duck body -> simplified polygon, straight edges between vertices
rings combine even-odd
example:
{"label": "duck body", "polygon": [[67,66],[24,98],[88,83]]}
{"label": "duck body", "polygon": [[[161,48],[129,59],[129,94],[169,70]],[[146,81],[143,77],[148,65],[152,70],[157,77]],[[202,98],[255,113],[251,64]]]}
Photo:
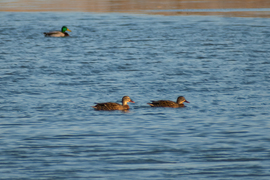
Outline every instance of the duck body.
{"label": "duck body", "polygon": [[186,106],[182,103],[185,102],[189,103],[183,96],[179,96],[176,102],[175,102],[168,100],[164,100],[152,101],[152,103],[146,103],[148,104],[152,107],[168,107],[175,108],[184,107]]}
{"label": "duck body", "polygon": [[111,102],[108,102],[104,103],[97,103],[97,105],[92,107],[95,108],[97,110],[104,110],[108,111],[115,110],[127,110],[131,109],[129,107],[129,105],[122,105],[117,103]]}
{"label": "duck body", "polygon": [[152,101],[152,103],[146,103],[148,104],[152,107],[170,107],[174,108],[183,107],[186,105],[182,104],[178,104],[175,102],[167,100],[161,100],[157,101]]}
{"label": "duck body", "polygon": [[65,32],[64,33],[60,31],[53,31],[51,32],[44,32],[45,37],[62,37],[69,36],[69,34]]}
{"label": "duck body", "polygon": [[62,37],[69,36],[69,35],[66,31],[72,32],[70,31],[72,30],[70,30],[65,26],[63,26],[61,30],[62,31],[54,31],[48,32],[44,32],[45,37]]}
{"label": "duck body", "polygon": [[126,103],[130,102],[133,103],[135,102],[131,100],[128,96],[124,96],[122,99],[122,105],[114,102],[98,103],[94,106],[91,106],[96,110],[102,110],[109,111],[118,110],[125,111],[123,110],[128,110],[130,109],[128,104]]}

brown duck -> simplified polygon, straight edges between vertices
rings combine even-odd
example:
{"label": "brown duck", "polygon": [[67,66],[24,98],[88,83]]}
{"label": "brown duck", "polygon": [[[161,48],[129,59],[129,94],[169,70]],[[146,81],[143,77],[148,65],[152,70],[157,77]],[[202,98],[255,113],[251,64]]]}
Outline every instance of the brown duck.
{"label": "brown duck", "polygon": [[97,103],[97,105],[93,106],[92,107],[96,110],[104,110],[108,111],[115,110],[127,110],[129,109],[129,105],[127,103],[129,102],[134,103],[136,103],[129,98],[131,97],[125,96],[122,99],[122,105],[117,103],[111,102],[101,103]]}
{"label": "brown duck", "polygon": [[184,107],[185,105],[183,104],[184,102],[189,103],[183,96],[179,96],[177,99],[177,101],[175,102],[168,100],[162,100],[156,101],[152,101],[152,103],[146,103],[148,104],[152,107],[168,107],[175,108]]}

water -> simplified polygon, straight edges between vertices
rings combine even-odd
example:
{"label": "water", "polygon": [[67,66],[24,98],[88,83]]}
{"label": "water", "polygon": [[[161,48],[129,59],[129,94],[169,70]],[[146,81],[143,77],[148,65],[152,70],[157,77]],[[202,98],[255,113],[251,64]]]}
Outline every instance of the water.
{"label": "water", "polygon": [[[269,68],[270,20],[262,18],[235,18],[200,16],[160,16],[117,14],[65,13],[15,13],[1,12],[0,16],[1,20],[0,33],[0,118],[0,169],[1,179],[208,179],[270,179],[270,173],[270,120],[269,107],[270,73]],[[130,96],[136,103],[132,104],[129,112],[106,112],[96,111],[91,107],[96,102],[114,101],[119,103],[124,95]],[[164,108],[152,108],[145,104],[153,100],[165,99],[174,100],[182,94],[191,103],[185,108],[174,109]],[[68,38],[52,38],[44,37],[43,32],[60,29],[65,24],[72,32]]]}

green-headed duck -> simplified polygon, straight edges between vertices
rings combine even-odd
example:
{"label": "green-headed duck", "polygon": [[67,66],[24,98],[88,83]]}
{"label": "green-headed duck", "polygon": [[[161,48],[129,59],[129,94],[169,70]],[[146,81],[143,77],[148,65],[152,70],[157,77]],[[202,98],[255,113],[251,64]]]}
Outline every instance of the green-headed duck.
{"label": "green-headed duck", "polygon": [[65,26],[63,26],[61,30],[62,31],[56,31],[48,32],[44,32],[45,37],[46,36],[53,37],[62,37],[69,36],[69,35],[66,31],[72,32],[70,31],[72,30],[70,30]]}

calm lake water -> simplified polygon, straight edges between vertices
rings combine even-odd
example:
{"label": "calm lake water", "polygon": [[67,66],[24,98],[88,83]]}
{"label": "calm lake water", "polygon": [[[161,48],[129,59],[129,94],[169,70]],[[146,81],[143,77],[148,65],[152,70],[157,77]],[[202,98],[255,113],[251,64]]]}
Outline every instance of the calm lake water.
{"label": "calm lake water", "polygon": [[[270,178],[270,83],[270,18],[250,18],[195,16],[161,16],[118,14],[66,13],[17,13],[1,12],[0,41],[0,167],[1,179],[150,179],[242,179],[249,180]],[[130,104],[130,112],[108,112],[96,111],[91,107],[96,102],[120,102],[124,95],[129,95],[136,104]],[[146,104],[152,100],[166,99],[175,101],[182,94],[190,103],[184,108],[175,109],[165,108],[152,108]],[[70,37],[62,38],[44,37],[43,32],[60,29],[64,24],[71,30]]]}

